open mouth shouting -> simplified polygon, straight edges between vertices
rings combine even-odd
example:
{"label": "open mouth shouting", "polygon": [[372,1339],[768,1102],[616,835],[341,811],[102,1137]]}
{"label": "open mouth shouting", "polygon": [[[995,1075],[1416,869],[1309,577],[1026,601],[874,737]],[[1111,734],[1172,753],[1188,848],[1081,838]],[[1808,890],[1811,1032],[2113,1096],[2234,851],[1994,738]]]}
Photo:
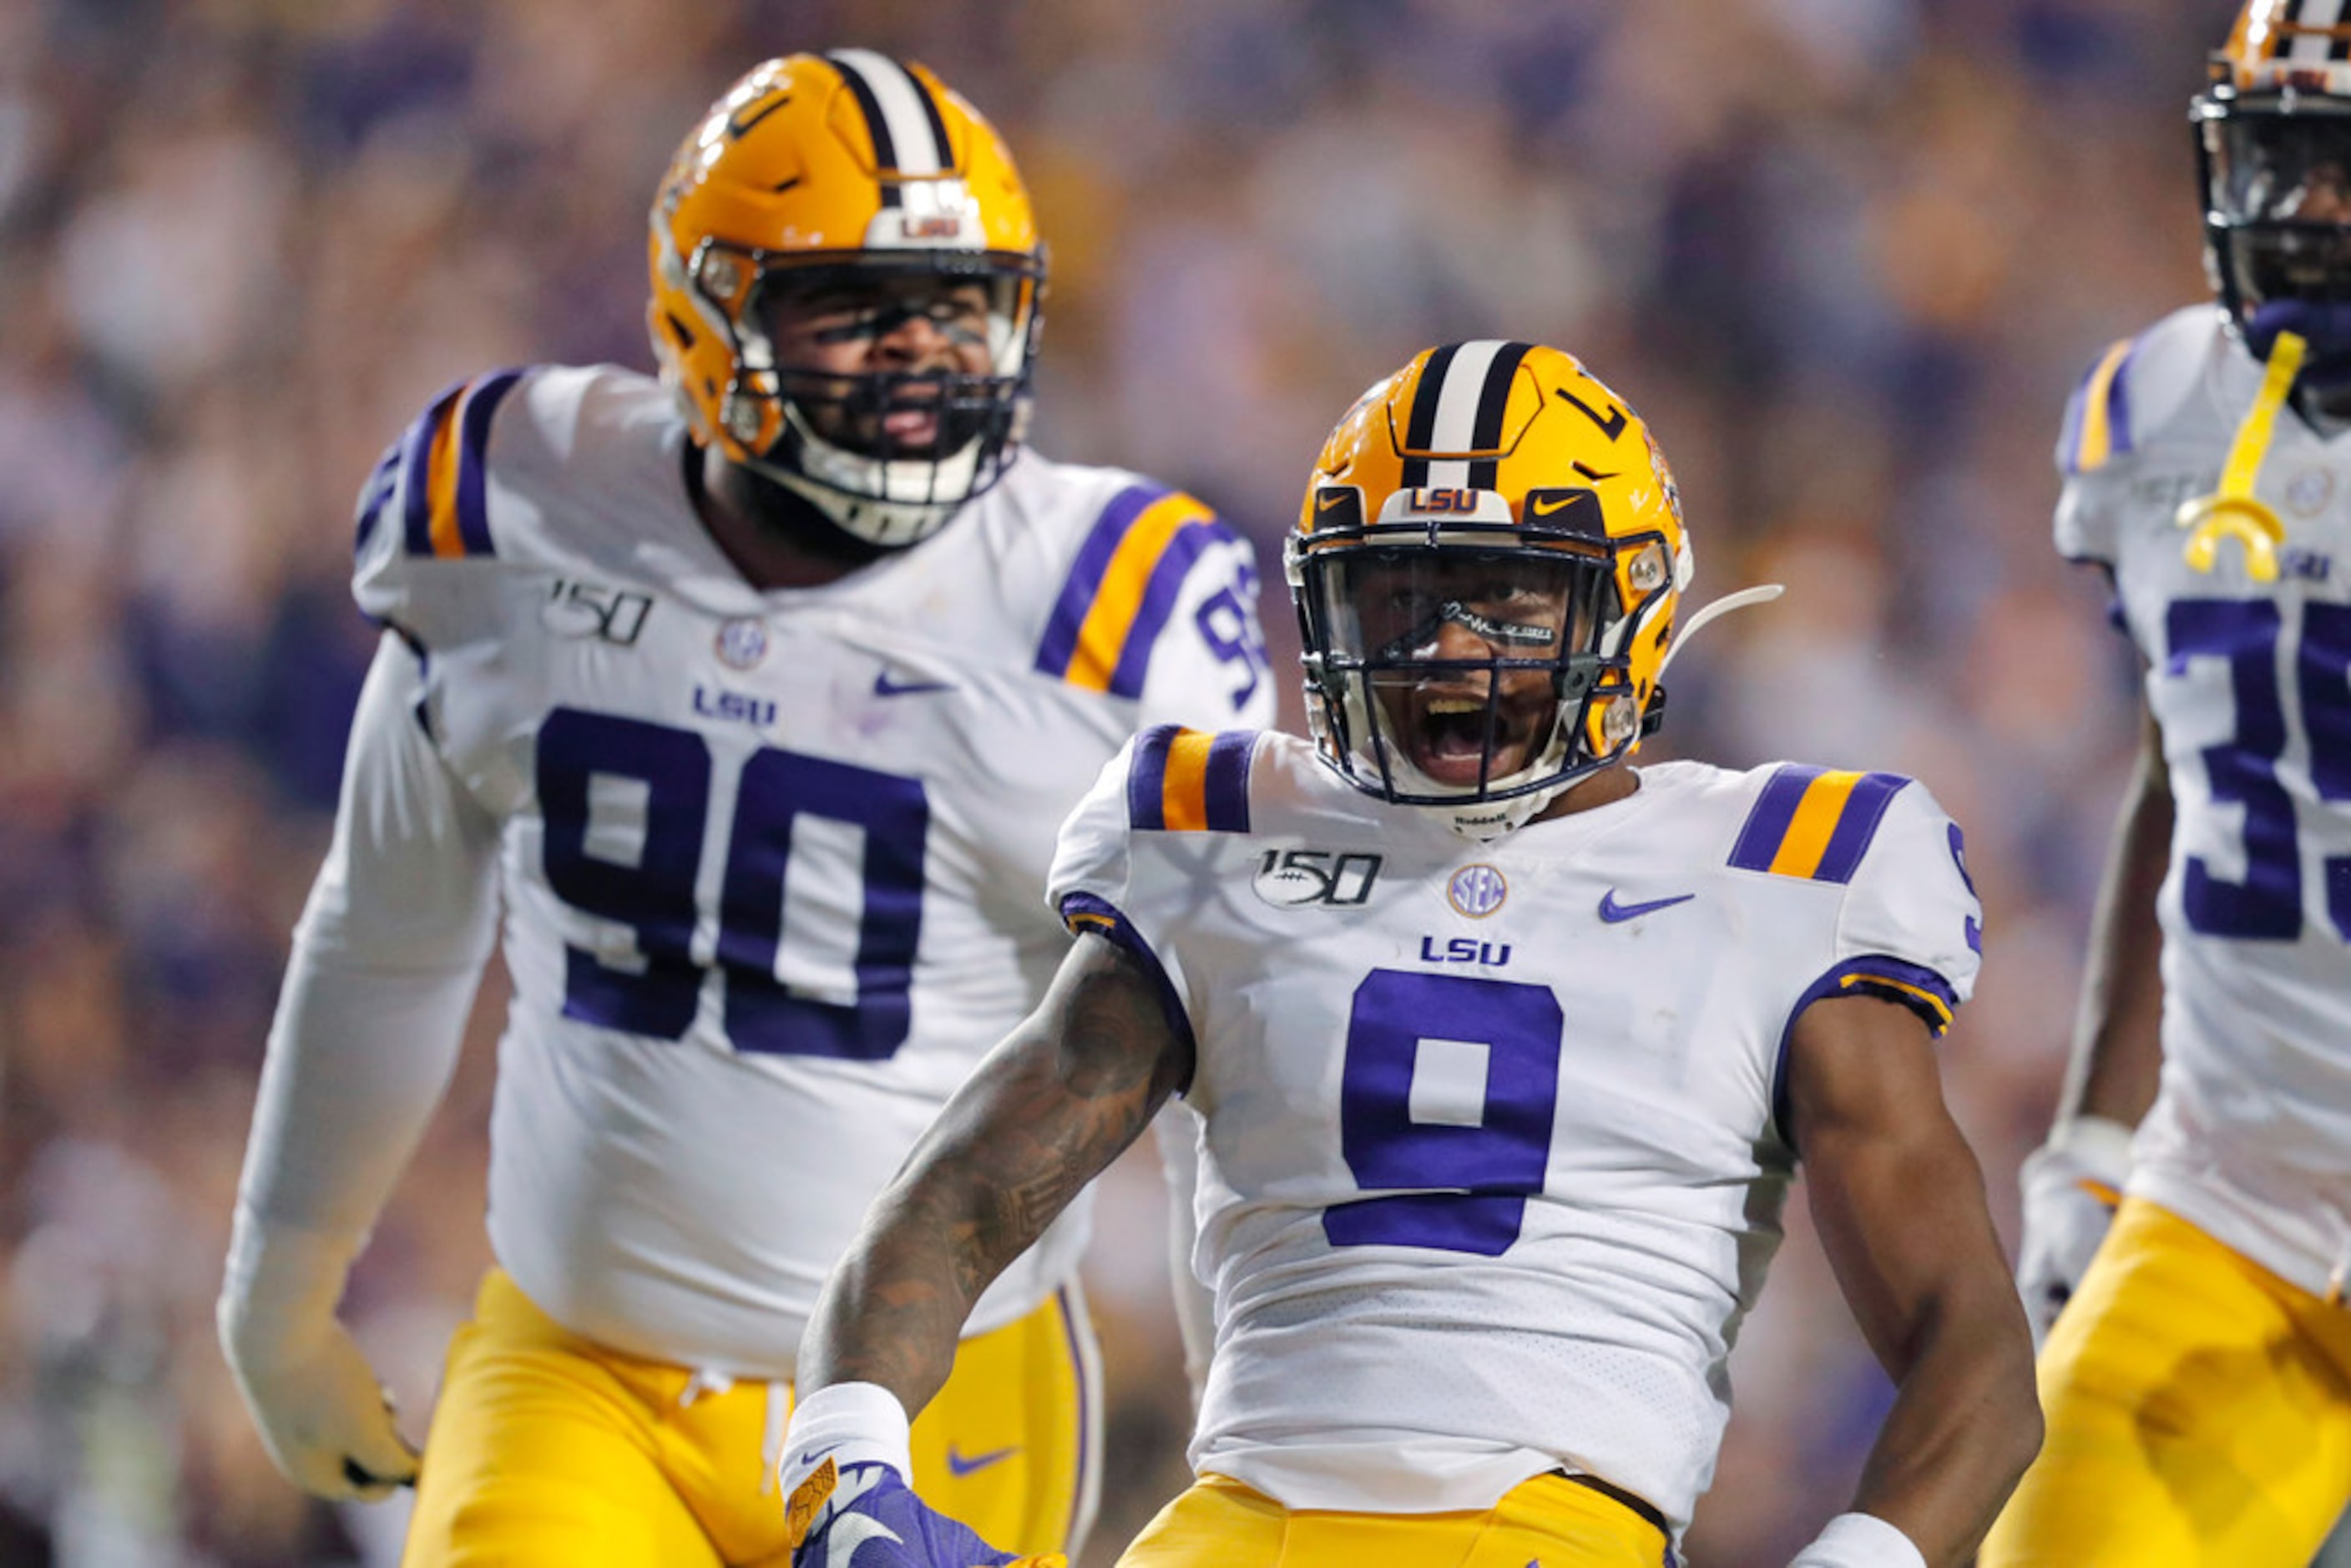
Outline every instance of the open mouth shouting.
{"label": "open mouth shouting", "polygon": [[1549,738],[1557,706],[1551,696],[1551,683],[1541,671],[1500,671],[1499,700],[1489,704],[1485,689],[1468,689],[1456,677],[1380,683],[1380,696],[1394,737],[1413,767],[1433,782],[1447,788],[1468,790],[1499,782],[1528,767]]}

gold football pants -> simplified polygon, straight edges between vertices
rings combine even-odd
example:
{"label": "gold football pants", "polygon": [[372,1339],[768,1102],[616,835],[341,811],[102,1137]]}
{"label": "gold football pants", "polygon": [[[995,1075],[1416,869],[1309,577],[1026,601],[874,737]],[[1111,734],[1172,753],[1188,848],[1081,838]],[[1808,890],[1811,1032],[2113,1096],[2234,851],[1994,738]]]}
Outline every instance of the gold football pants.
{"label": "gold football pants", "polygon": [[2048,1427],[2044,1446],[1982,1548],[1979,1568],[2300,1568],[2311,1560],[2351,1493],[2351,1313],[2309,1295],[2154,1204],[2126,1198],[2077,1292],[2058,1319],[2039,1362],[2039,1389]]}
{"label": "gold football pants", "polygon": [[[402,1568],[721,1568],[721,1564],[789,1568],[783,1507],[772,1472],[789,1393],[761,1382],[715,1385],[684,1367],[623,1355],[569,1333],[535,1306],[503,1271],[494,1270],[482,1284],[473,1319],[455,1335],[426,1448]],[[964,1521],[994,1545],[1017,1552],[1074,1552],[1092,1517],[1100,1442],[1099,1380],[1090,1327],[1074,1285],[1019,1321],[963,1343],[946,1386],[913,1425],[914,1484],[928,1506]]]}
{"label": "gold football pants", "polygon": [[1537,1476],[1515,1487],[1489,1510],[1423,1514],[1381,1514],[1290,1510],[1261,1493],[1221,1475],[1208,1474],[1167,1505],[1118,1560],[1118,1568],[1660,1568],[1667,1561],[1667,1534],[1625,1504],[1560,1475]]}

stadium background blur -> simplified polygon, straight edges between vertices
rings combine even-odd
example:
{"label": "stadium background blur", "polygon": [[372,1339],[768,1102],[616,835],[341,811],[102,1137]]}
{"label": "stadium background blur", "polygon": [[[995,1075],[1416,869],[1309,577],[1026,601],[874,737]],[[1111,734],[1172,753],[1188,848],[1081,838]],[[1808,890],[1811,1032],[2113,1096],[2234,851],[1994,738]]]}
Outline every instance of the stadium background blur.
{"label": "stadium background blur", "polygon": [[[2185,105],[2234,7],[2226,0],[0,0],[0,1566],[389,1563],[397,1516],[307,1504],[269,1467],[214,1349],[210,1310],[262,1043],[290,927],[326,840],[349,706],[374,638],[346,596],[352,497],[379,451],[444,382],[496,363],[610,360],[645,368],[643,213],[674,141],[735,74],[766,55],[856,42],[929,62],[1002,128],[1031,184],[1053,262],[1036,444],[1061,457],[1132,465],[1205,495],[1259,542],[1277,667],[1296,681],[1278,545],[1322,433],[1364,385],[1430,341],[1506,335],[1570,346],[1643,410],[1677,466],[1700,560],[1697,601],[1758,580],[1790,585],[1782,605],[1729,621],[1677,671],[1665,751],[1741,765],[1782,756],[1914,772],[1963,821],[1988,911],[1986,979],[1943,1049],[1946,1080],[2013,1246],[2014,1166],[2045,1124],[2071,1021],[2086,912],[2130,749],[2130,664],[2095,581],[2052,555],[2050,451],[2065,392],[2103,344],[2203,292]],[[1690,1546],[1706,1568],[1774,1565],[1844,1500],[1887,1391],[1852,1330],[1797,1203],[1772,1285],[1737,1352],[1738,1416]],[[443,1344],[484,1261],[479,1179],[501,977],[493,967],[457,1085],[357,1276],[348,1308],[420,1435]],[[1155,1176],[1134,1162],[1113,1175],[1092,1270],[1115,1399],[1099,1563],[1179,1484],[1186,1410],[1165,1299]]]}

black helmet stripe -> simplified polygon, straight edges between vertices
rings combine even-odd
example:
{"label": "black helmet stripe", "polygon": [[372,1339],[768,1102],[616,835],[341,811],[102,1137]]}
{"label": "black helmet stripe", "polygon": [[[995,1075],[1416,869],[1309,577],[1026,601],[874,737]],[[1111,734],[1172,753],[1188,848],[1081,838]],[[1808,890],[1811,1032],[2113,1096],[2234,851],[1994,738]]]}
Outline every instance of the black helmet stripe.
{"label": "black helmet stripe", "polygon": [[[1407,444],[1416,452],[1464,454],[1496,444],[1509,386],[1508,374],[1494,380],[1495,361],[1512,353],[1512,371],[1525,346],[1488,340],[1450,345],[1434,351],[1416,390]],[[1405,481],[1408,487],[1458,488],[1474,486],[1479,465],[1464,457],[1434,457],[1406,461]],[[1480,440],[1491,402],[1490,424],[1496,435]]]}
{"label": "black helmet stripe", "polygon": [[[1459,345],[1446,345],[1432,350],[1418,381],[1405,437],[1406,453],[1422,453],[1432,449],[1440,392]],[[1402,465],[1401,481],[1405,489],[1428,487],[1430,465],[1426,458],[1407,455]]]}
{"label": "black helmet stripe", "polygon": [[870,50],[853,49],[832,52],[825,57],[839,70],[855,96],[872,134],[878,173],[883,173],[882,194],[885,205],[901,204],[896,182],[887,176],[934,177],[953,172],[949,146],[942,119],[926,86],[897,61]]}
{"label": "black helmet stripe", "polygon": [[[1484,452],[1500,446],[1509,396],[1519,365],[1532,346],[1516,341],[1501,343],[1489,363],[1479,398],[1470,449]],[[1469,488],[1494,489],[1499,482],[1499,459],[1487,457],[1469,463]]]}

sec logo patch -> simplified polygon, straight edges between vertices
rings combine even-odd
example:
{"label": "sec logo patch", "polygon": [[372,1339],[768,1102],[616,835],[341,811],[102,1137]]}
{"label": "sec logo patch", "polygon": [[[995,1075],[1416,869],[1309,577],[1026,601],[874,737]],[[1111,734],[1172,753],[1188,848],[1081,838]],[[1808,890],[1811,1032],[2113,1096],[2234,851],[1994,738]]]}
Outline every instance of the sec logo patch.
{"label": "sec logo patch", "polygon": [[1480,919],[1489,916],[1502,906],[1508,896],[1507,880],[1498,867],[1480,862],[1462,867],[1452,875],[1447,888],[1447,901],[1457,912],[1469,918]]}

